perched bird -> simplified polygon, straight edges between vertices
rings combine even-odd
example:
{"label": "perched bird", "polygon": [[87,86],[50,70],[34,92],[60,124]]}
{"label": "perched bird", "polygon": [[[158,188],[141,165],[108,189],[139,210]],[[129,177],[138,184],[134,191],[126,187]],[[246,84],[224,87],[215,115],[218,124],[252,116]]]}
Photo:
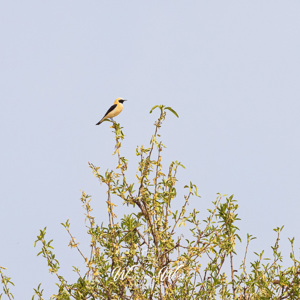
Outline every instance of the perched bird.
{"label": "perched bird", "polygon": [[100,125],[105,119],[111,119],[113,122],[113,118],[121,113],[123,109],[123,102],[128,100],[125,100],[121,98],[117,98],[114,102],[114,103],[109,109],[104,116],[96,125]]}

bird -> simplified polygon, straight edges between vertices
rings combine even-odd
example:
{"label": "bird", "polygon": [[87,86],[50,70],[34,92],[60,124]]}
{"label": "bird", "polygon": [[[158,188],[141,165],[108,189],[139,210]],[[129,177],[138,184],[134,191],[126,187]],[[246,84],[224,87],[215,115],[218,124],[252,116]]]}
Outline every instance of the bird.
{"label": "bird", "polygon": [[114,102],[114,103],[108,110],[104,116],[96,125],[100,125],[105,119],[112,119],[110,120],[114,121],[113,118],[121,113],[123,109],[123,105],[124,101],[128,101],[126,100],[121,98],[117,98]]}

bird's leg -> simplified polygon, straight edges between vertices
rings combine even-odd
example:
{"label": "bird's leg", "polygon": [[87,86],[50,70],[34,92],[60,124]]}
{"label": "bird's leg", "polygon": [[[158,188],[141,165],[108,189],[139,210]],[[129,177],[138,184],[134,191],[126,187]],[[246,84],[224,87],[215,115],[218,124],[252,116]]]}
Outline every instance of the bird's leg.
{"label": "bird's leg", "polygon": [[113,119],[114,118],[109,118],[113,123],[113,125],[109,128],[114,128],[115,122]]}

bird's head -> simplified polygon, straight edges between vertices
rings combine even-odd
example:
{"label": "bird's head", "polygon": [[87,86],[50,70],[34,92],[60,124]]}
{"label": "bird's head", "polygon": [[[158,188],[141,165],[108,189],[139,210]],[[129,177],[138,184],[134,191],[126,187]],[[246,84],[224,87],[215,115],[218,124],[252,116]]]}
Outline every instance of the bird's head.
{"label": "bird's head", "polygon": [[117,98],[114,103],[115,104],[121,103],[122,104],[126,101],[128,101],[122,98]]}

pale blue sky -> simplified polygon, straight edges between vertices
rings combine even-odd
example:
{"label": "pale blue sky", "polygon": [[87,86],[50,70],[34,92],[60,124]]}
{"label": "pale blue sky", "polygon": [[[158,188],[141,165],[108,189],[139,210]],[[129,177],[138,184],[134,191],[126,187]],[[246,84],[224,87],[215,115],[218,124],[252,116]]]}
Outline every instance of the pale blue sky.
{"label": "pale blue sky", "polygon": [[67,247],[68,237],[60,224],[70,218],[72,231],[85,248],[83,218],[80,200],[80,190],[93,195],[98,220],[103,220],[106,209],[104,187],[100,187],[88,167],[87,162],[91,161],[105,169],[116,164],[111,154],[113,149],[113,138],[109,123],[95,126],[116,97],[128,98],[123,112],[118,118],[126,135],[123,152],[129,158],[131,175],[136,169],[135,147],[148,142],[156,115],[147,114],[153,105],[160,104],[169,105],[177,111],[181,118],[168,115],[163,132],[167,161],[174,159],[181,161],[187,168],[179,173],[181,187],[190,180],[197,184],[202,198],[194,205],[202,211],[207,209],[217,193],[234,194],[239,203],[241,236],[244,240],[247,232],[257,236],[249,252],[269,249],[275,238],[274,227],[286,225],[281,242],[284,255],[290,250],[287,237],[296,236],[296,247],[299,248],[299,221],[300,143],[299,139],[300,85],[300,1],[57,1],[1,1],[0,6],[0,136],[1,140],[0,265],[5,266],[16,285],[14,292],[17,299],[29,299],[33,288],[42,282],[48,296],[56,290],[44,259],[35,256],[40,248],[33,248],[35,237],[44,226],[48,226],[48,237],[54,238],[57,257],[63,262],[62,273],[72,280],[71,266],[80,261],[80,257]]}

